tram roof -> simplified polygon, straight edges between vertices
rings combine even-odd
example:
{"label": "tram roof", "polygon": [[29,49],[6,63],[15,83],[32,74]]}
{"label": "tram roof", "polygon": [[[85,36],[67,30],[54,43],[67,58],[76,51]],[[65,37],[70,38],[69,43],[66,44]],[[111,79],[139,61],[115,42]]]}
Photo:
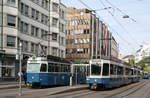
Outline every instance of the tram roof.
{"label": "tram roof", "polygon": [[71,63],[71,62],[64,58],[57,57],[49,55],[46,57],[36,57],[34,56],[29,58],[28,61],[49,61],[56,62],[67,63]]}

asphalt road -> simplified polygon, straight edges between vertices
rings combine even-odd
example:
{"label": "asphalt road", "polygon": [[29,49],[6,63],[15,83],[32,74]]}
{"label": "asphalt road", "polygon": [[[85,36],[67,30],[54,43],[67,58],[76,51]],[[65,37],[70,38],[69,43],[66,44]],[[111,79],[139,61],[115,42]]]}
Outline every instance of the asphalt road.
{"label": "asphalt road", "polygon": [[87,88],[88,89],[84,89],[78,90],[80,89],[73,91],[65,92],[57,94],[53,94],[51,93],[55,91],[53,90],[61,89],[61,87],[54,87],[41,89],[37,89],[23,88],[22,91],[23,91],[22,93],[23,95],[22,96],[18,96],[18,89],[16,88],[12,89],[8,89],[0,90],[0,98],[150,98],[150,80],[142,80],[142,81],[128,85],[120,87],[121,88],[116,88],[105,90],[94,91]]}

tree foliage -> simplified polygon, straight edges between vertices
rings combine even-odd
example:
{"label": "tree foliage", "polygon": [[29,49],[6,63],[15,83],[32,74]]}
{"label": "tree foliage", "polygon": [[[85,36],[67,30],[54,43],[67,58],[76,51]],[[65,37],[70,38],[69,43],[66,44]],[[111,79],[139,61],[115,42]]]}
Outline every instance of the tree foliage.
{"label": "tree foliage", "polygon": [[148,68],[144,66],[150,66],[150,57],[146,57],[148,58],[145,58],[138,62],[136,65],[140,66],[144,69],[146,69]]}
{"label": "tree foliage", "polygon": [[130,66],[131,65],[135,65],[135,61],[134,58],[130,58],[129,61]]}
{"label": "tree foliage", "polygon": [[145,58],[138,62],[136,65],[141,65],[139,66],[143,65],[150,64],[150,57],[146,57],[148,58]]}

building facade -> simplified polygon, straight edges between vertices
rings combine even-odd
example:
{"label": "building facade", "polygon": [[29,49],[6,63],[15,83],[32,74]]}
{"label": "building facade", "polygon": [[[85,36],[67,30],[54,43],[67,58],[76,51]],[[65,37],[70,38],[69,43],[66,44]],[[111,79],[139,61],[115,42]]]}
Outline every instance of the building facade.
{"label": "building facade", "polygon": [[65,58],[65,11],[66,7],[60,2],[60,0],[48,0],[0,0],[0,19],[0,43],[1,51],[4,52],[5,56],[0,58],[0,78],[13,78],[17,75],[18,69],[18,62],[16,59],[16,57],[19,51],[19,44],[21,41],[22,45],[22,54],[23,58],[22,65],[25,70],[26,65],[25,67],[26,62],[24,60],[26,57],[36,55],[34,56],[49,55],[58,56],[64,58]]}
{"label": "building facade", "polygon": [[[66,58],[70,59],[73,61],[80,61],[80,63],[88,63],[90,59],[95,58],[107,58],[111,56],[113,56],[118,57],[116,52],[118,47],[116,42],[110,31],[108,29],[106,25],[101,21],[99,19],[93,12],[87,9],[79,9],[68,7],[70,8],[67,8],[67,18],[66,37]],[[111,49],[112,48],[114,49]]]}

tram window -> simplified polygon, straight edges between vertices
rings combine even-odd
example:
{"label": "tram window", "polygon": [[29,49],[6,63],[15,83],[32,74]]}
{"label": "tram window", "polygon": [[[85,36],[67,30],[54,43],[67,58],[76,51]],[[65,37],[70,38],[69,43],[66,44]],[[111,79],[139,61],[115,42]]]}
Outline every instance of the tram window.
{"label": "tram window", "polygon": [[126,68],[126,75],[130,74],[129,73],[129,68]]}
{"label": "tram window", "polygon": [[59,68],[56,64],[55,67],[55,72],[59,72]]}
{"label": "tram window", "polygon": [[136,75],[136,70],[134,70],[134,75]]}
{"label": "tram window", "polygon": [[132,68],[131,71],[131,75],[134,75],[134,72]]}
{"label": "tram window", "polygon": [[113,65],[113,75],[117,75],[117,65]]}
{"label": "tram window", "polygon": [[68,71],[66,72],[71,72],[71,70],[70,65],[66,66],[68,67]]}
{"label": "tram window", "polygon": [[48,72],[52,72],[52,66],[50,65],[48,65]]}
{"label": "tram window", "polygon": [[117,75],[123,75],[123,67],[118,66],[117,71]]}
{"label": "tram window", "polygon": [[66,72],[68,72],[68,66],[64,65],[65,71]]}
{"label": "tram window", "polygon": [[65,66],[63,65],[61,65],[61,72],[65,72]]}
{"label": "tram window", "polygon": [[101,65],[99,64],[91,64],[91,74],[94,75],[101,75]]}
{"label": "tram window", "polygon": [[60,68],[57,64],[53,65],[55,66],[55,72],[59,72]]}
{"label": "tram window", "polygon": [[40,72],[46,72],[47,70],[46,66],[47,68],[46,64],[41,64],[41,67]]}
{"label": "tram window", "polygon": [[111,64],[110,67],[110,74],[113,75],[114,75],[114,71],[113,66],[115,65]]}
{"label": "tram window", "polygon": [[121,70],[120,74],[123,75],[124,71],[122,66],[121,68],[120,66]]}
{"label": "tram window", "polygon": [[109,75],[109,64],[105,64],[107,63],[103,64],[103,75],[105,76]]}
{"label": "tram window", "polygon": [[138,71],[138,75],[140,75],[140,71]]}
{"label": "tram window", "polygon": [[48,66],[48,72],[54,72],[55,69],[52,63],[49,63]]}

